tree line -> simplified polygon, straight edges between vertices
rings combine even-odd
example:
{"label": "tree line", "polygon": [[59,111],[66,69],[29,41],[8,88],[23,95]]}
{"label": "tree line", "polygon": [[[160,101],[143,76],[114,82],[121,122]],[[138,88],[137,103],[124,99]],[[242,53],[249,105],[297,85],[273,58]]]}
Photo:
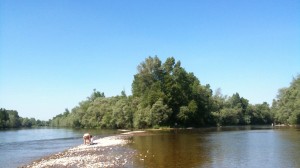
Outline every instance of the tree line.
{"label": "tree line", "polygon": [[170,127],[192,127],[234,125],[265,124],[277,123],[288,124],[300,124],[300,76],[293,80],[290,87],[281,89],[277,98],[273,100],[272,107],[266,102],[253,105],[245,98],[236,93],[231,96],[223,96],[219,89],[214,93],[208,84],[204,85],[200,83],[199,79],[192,73],[185,70],[181,65],[180,61],[176,62],[173,57],[167,58],[163,64],[157,56],[146,58],[138,67],[138,73],[134,75],[134,79],[132,83],[132,95],[127,96],[124,90],[120,95],[105,98],[105,94],[94,89],[93,93],[70,111],[67,109],[61,114],[54,117],[49,122],[51,126],[77,127],[92,128],[147,128]]}
{"label": "tree line", "polygon": [[300,124],[300,75],[293,79],[290,86],[286,88],[279,89],[278,95],[273,101],[272,106],[265,102],[258,104],[250,104],[248,100],[237,93],[230,96],[222,95],[220,88],[213,92],[209,84],[203,85],[197,77],[192,73],[185,70],[181,65],[180,61],[176,62],[173,57],[167,58],[164,63],[156,56],[147,58],[137,67],[138,71],[134,76],[132,84],[132,95],[127,96],[124,90],[119,95],[111,97],[105,97],[104,93],[94,89],[91,95],[81,102],[71,110],[67,109],[62,113],[54,117],[48,121],[35,120],[34,118],[25,118],[19,117],[17,111],[11,110],[0,109],[0,128],[13,128],[39,126],[72,127],[81,128],[148,128],[171,127],[192,127],[215,126],[238,125],[273,124]]}
{"label": "tree line", "polygon": [[13,110],[7,110],[3,108],[0,108],[0,129],[13,128],[17,128],[26,127],[30,128],[31,127],[44,126],[48,126],[49,124],[49,122],[38,120],[37,120],[34,118],[26,118],[28,117],[23,118],[19,116],[17,111]]}

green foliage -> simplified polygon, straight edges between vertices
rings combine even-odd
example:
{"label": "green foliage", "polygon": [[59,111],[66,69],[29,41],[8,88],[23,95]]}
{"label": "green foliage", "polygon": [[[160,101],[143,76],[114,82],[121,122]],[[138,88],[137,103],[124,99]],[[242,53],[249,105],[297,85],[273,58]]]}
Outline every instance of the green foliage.
{"label": "green foliage", "polygon": [[32,123],[33,124],[29,118],[23,118],[22,121],[22,126],[25,127],[32,127]]}
{"label": "green foliage", "polygon": [[135,113],[134,118],[134,122],[133,124],[135,128],[145,128],[150,127],[151,122],[150,113],[150,106],[145,107],[141,107],[141,105],[138,105],[137,111]]}
{"label": "green foliage", "polygon": [[292,124],[300,124],[300,75],[298,75],[298,77],[293,79],[290,86],[291,87],[280,89],[276,100],[273,101],[273,110],[275,113],[275,120],[277,123]]}
{"label": "green foliage", "polygon": [[265,102],[261,104],[257,104],[253,106],[252,105],[249,109],[251,116],[251,123],[262,124],[269,124],[273,122],[273,116],[271,112],[271,110],[268,103]]}
{"label": "green foliage", "polygon": [[265,101],[263,104],[259,104],[253,105],[249,104],[247,99],[240,97],[238,93],[234,94],[230,97],[224,97],[220,94],[219,90],[214,97],[214,101],[213,110],[212,114],[216,123],[218,126],[225,125],[237,125],[260,124],[271,124],[273,120],[272,114],[269,106]]}
{"label": "green foliage", "polygon": [[[148,119],[147,110],[145,109],[150,109],[150,119],[152,115],[151,111],[158,101],[165,106],[165,109],[169,109],[167,115],[164,110],[159,111],[159,116],[164,116],[163,119],[159,125],[166,124],[173,125],[177,122],[184,126],[202,126],[207,124],[211,124],[209,111],[211,107],[211,99],[212,93],[209,86],[202,86],[197,78],[191,73],[186,72],[184,68],[182,68],[180,62],[175,63],[175,59],[172,57],[167,59],[163,65],[158,57],[149,57],[138,66],[139,73],[134,76],[134,80],[132,86],[133,97],[139,97],[141,100],[140,105],[142,109],[145,108],[144,116]],[[151,118],[149,124],[146,120],[144,125],[153,126],[153,121]]]}
{"label": "green foliage", "polygon": [[17,111],[11,110],[9,110],[8,113],[9,118],[8,123],[8,127],[13,128],[17,128],[21,126],[20,119],[20,118]]}
{"label": "green foliage", "polygon": [[7,125],[9,118],[8,114],[7,110],[6,110],[2,108],[0,108],[0,129],[7,128],[8,127],[8,123]]}
{"label": "green foliage", "polygon": [[150,119],[151,127],[155,125],[163,125],[167,124],[168,119],[172,112],[172,109],[170,108],[165,104],[164,104],[162,99],[158,99],[152,106],[152,108],[150,110]]}
{"label": "green foliage", "polygon": [[3,108],[0,108],[0,129],[11,128],[29,127],[38,126],[47,126],[49,122],[37,120],[34,118],[23,118],[19,116],[17,111],[13,110],[7,110]]}
{"label": "green foliage", "polygon": [[[182,67],[180,61],[176,62],[173,57],[167,58],[164,64],[157,56],[146,58],[138,67],[138,73],[134,75],[134,79],[132,83],[132,96],[127,96],[124,90],[119,96],[106,98],[103,93],[94,89],[92,94],[70,111],[67,109],[63,113],[56,116],[50,121],[51,126],[82,127],[89,128],[147,128],[172,127],[178,124],[180,127],[196,127],[212,125],[237,125],[260,124],[269,124],[275,121],[287,123],[299,123],[300,118],[299,85],[299,79],[295,79],[292,84],[291,88],[281,90],[277,100],[273,104],[272,108],[266,103],[253,105],[246,99],[236,93],[229,97],[222,95],[219,89],[214,95],[209,85],[201,85],[200,81],[193,74],[188,72]],[[6,118],[4,114],[1,114],[2,118]]]}

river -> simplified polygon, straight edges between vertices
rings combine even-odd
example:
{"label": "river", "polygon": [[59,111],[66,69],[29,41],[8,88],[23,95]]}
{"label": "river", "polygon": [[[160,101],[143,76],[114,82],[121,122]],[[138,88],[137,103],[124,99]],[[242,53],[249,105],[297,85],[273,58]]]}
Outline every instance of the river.
{"label": "river", "polygon": [[[134,168],[143,167],[171,168],[178,167],[262,167],[266,168],[287,167],[300,167],[300,127],[290,127],[252,126],[246,126],[244,127],[234,127],[208,128],[181,130],[150,131],[149,135],[135,136],[131,138],[131,142],[126,147],[137,152],[129,166]],[[43,128],[41,129],[32,129],[10,130],[0,131],[0,167],[16,167],[48,155],[62,151],[73,146],[76,146],[82,143],[82,133],[89,131],[98,138],[113,135],[119,132],[115,130],[83,130]]]}
{"label": "river", "polygon": [[135,165],[140,165],[136,167],[157,167],[166,168],[183,167],[187,168],[194,167],[226,167],[231,168],[238,167],[265,168],[300,167],[300,128],[289,128],[265,126],[247,126],[245,127],[228,127],[185,130],[157,133],[150,136],[133,137],[133,142],[130,146],[138,151],[140,156],[135,159]]}
{"label": "river", "polygon": [[99,138],[116,134],[118,132],[115,130],[100,130],[78,129],[50,128],[33,128],[31,129],[18,129],[0,130],[0,167],[8,167],[6,168],[17,167],[26,164],[45,156],[60,152],[72,147],[77,146],[83,143],[82,136],[85,132],[89,132]]}

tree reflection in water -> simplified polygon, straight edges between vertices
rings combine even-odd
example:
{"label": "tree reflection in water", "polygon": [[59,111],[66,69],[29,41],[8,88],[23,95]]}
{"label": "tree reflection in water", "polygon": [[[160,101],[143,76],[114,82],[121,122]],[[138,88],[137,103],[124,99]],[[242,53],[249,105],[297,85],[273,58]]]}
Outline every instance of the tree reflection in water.
{"label": "tree reflection in water", "polygon": [[137,150],[137,154],[134,165],[137,165],[137,167],[162,167],[166,168],[185,167],[197,167],[211,161],[209,154],[207,150],[209,146],[204,145],[206,140],[206,136],[199,136],[199,132],[196,134],[187,131],[183,132],[176,133],[172,131],[167,132],[157,132],[151,135],[147,136],[137,136],[133,137],[133,143],[130,145]]}
{"label": "tree reflection in water", "polygon": [[157,131],[150,135],[132,137],[132,142],[128,145],[137,151],[133,163],[133,167],[142,167],[169,168],[182,167],[186,168],[195,167],[270,167],[300,167],[300,147],[299,138],[300,140],[299,128],[277,128],[269,126],[247,126],[245,127],[228,127],[205,129],[181,130],[176,133],[175,131]]}

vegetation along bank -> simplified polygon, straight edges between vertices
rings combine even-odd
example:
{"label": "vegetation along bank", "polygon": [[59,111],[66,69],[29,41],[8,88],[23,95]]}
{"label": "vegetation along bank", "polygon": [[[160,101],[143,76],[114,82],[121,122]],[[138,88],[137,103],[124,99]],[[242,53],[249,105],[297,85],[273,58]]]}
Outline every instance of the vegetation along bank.
{"label": "vegetation along bank", "polygon": [[[201,84],[200,80],[192,73],[185,70],[181,65],[180,61],[176,62],[173,57],[167,58],[164,64],[157,56],[146,58],[138,67],[138,72],[134,75],[134,79],[132,83],[132,95],[127,96],[124,90],[121,94],[113,97],[105,97],[105,94],[94,89],[93,93],[85,100],[79,102],[79,105],[70,110],[66,109],[63,113],[56,116],[47,122],[35,121],[36,124],[47,125],[59,127],[102,128],[147,128],[170,127],[193,127],[212,126],[235,125],[266,124],[289,124],[291,125],[300,124],[300,75],[293,79],[289,87],[280,89],[277,98],[274,99],[272,105],[265,102],[258,104],[250,104],[248,100],[237,93],[230,96],[224,95],[218,90],[213,93],[209,84]],[[2,109],[0,111],[0,128],[19,126],[26,126],[27,119],[21,118],[17,121],[18,115],[13,112]]]}

